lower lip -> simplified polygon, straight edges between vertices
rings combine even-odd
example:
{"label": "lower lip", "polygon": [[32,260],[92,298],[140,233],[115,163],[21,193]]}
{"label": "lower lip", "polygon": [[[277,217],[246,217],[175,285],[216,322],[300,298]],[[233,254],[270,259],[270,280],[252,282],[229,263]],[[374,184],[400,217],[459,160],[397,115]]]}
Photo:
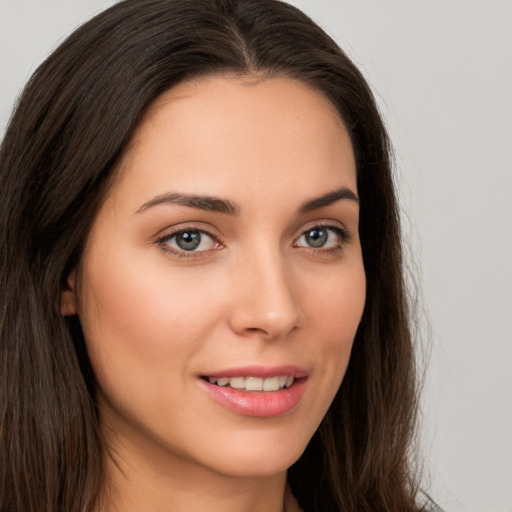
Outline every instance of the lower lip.
{"label": "lower lip", "polygon": [[229,387],[223,387],[212,384],[200,378],[200,381],[204,388],[215,401],[238,414],[248,416],[265,418],[279,416],[291,410],[299,403],[304,391],[306,379],[301,379],[295,380],[291,387],[283,389],[278,391],[268,392],[243,391]]}

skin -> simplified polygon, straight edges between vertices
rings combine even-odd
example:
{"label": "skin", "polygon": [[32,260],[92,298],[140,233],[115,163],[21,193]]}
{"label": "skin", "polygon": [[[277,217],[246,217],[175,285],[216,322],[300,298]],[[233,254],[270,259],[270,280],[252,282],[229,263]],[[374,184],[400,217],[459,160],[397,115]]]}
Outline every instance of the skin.
{"label": "skin", "polygon": [[[281,77],[257,81],[241,77],[217,76],[180,84],[161,96],[147,113],[121,163],[111,189],[98,212],[78,268],[72,272],[62,298],[62,314],[79,314],[97,383],[101,427],[112,457],[107,457],[107,481],[101,510],[149,512],[172,511],[282,512],[286,470],[299,457],[324,416],[342,380],[365,301],[365,278],[358,232],[358,201],[346,197],[299,214],[301,204],[343,187],[357,194],[355,163],[349,136],[336,110],[322,95],[299,82]],[[201,386],[201,375],[250,364],[269,365],[294,364],[306,369],[308,376],[301,400],[293,409],[276,417],[260,418],[239,414],[215,402]],[[169,202],[150,204],[154,199],[170,193],[214,196],[237,204],[237,215],[215,212]],[[185,228],[206,231],[198,251],[182,251],[171,231]],[[341,228],[349,235],[346,240],[331,229],[325,246],[312,248],[304,235],[315,226]]]}

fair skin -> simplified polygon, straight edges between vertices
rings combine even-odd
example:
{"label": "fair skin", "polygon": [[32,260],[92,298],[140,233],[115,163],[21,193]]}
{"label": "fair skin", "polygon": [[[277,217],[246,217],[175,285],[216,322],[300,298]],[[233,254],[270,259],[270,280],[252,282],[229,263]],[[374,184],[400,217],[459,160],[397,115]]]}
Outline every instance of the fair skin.
{"label": "fair skin", "polygon": [[[95,219],[81,262],[69,277],[62,299],[62,314],[78,314],[97,381],[101,428],[113,458],[107,458],[108,479],[100,510],[146,512],[282,512],[286,470],[300,456],[324,416],[343,378],[365,301],[365,279],[358,233],[358,205],[354,156],[346,129],[334,108],[322,95],[299,82],[283,78],[259,80],[219,76],[182,83],[160,97],[143,119],[119,167],[118,174]],[[256,391],[245,388],[221,387],[223,377],[253,377],[257,387],[263,382],[272,389]]]}

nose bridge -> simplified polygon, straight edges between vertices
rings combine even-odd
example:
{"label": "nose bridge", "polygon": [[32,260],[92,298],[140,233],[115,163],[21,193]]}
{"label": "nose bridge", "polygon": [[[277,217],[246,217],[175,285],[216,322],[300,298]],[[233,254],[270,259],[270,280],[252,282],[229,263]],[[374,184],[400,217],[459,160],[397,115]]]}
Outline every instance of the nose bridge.
{"label": "nose bridge", "polygon": [[240,276],[236,285],[237,291],[234,295],[233,307],[231,317],[233,329],[239,333],[258,332],[269,338],[277,338],[282,337],[300,325],[302,318],[298,293],[294,286],[291,269],[287,264],[282,252],[277,244],[267,244],[259,245],[250,249],[248,254],[241,255],[236,274]]}

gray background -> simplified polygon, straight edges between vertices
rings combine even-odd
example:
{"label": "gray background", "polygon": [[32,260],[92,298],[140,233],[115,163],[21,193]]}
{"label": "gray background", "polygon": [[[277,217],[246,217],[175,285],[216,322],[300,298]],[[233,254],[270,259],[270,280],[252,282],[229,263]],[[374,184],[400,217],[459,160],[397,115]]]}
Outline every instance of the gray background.
{"label": "gray background", "polygon": [[[320,23],[354,59],[372,84],[396,147],[397,176],[404,213],[404,228],[413,257],[411,265],[419,275],[425,312],[421,324],[422,337],[433,342],[423,403],[423,448],[427,463],[426,481],[432,494],[447,511],[482,512],[512,512],[512,205],[512,1],[504,0],[292,0]],[[15,98],[37,64],[77,25],[114,1],[102,0],[0,0],[0,135],[4,130]]]}

